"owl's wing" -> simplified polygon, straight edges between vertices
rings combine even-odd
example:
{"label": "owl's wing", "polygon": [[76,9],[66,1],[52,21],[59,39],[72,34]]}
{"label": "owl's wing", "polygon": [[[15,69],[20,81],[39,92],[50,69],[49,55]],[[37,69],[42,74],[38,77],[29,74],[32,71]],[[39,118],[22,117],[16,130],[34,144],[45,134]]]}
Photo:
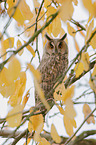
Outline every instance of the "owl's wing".
{"label": "owl's wing", "polygon": [[41,75],[45,72],[48,67],[48,66],[50,59],[47,57],[43,56],[41,61],[40,64],[37,69],[40,71]]}

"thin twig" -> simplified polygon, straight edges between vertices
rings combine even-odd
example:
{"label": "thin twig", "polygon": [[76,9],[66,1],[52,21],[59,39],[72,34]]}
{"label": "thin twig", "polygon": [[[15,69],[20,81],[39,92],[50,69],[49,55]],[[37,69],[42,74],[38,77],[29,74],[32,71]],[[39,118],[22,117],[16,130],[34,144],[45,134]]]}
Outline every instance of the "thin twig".
{"label": "thin twig", "polygon": [[66,141],[64,145],[67,145],[73,138],[81,128],[87,120],[96,110],[96,108],[94,108],[94,110],[87,116],[79,127],[71,137]]}
{"label": "thin twig", "polygon": [[[42,0],[41,4],[38,11],[36,19],[35,32],[37,31],[37,24],[38,18],[39,16],[44,3],[44,0]],[[36,51],[38,55],[39,61],[40,64],[40,56],[38,48],[38,37],[36,37]]]}
{"label": "thin twig", "polygon": [[15,52],[14,50],[14,54],[13,54],[7,59],[1,63],[0,64],[0,71],[1,71],[6,63],[15,55],[19,52],[25,47],[31,43],[32,42],[33,42],[36,37],[47,27],[48,27],[49,24],[54,20],[57,15],[58,15],[59,11],[55,12],[57,13],[52,14],[50,19],[48,19],[50,20],[46,22],[44,26],[42,26],[42,28],[35,32],[33,36],[30,38],[28,42],[27,42],[16,50]]}
{"label": "thin twig", "polygon": [[4,30],[1,36],[0,37],[0,41],[1,39],[9,26],[11,22],[11,20],[14,15],[19,4],[21,0],[18,0],[17,4],[13,7],[14,9],[14,10],[9,19],[4,27]]}
{"label": "thin twig", "polygon": [[81,30],[87,31],[86,30],[86,28],[80,24],[80,23],[76,21],[72,18],[71,18],[70,22],[81,28]]}

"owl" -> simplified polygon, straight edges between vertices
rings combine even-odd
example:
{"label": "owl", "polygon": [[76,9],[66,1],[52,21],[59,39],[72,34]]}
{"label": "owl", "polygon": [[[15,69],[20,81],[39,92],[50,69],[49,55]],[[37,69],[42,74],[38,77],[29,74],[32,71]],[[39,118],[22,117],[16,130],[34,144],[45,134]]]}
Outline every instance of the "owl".
{"label": "owl", "polygon": [[[44,48],[44,53],[42,59],[38,68],[36,68],[40,71],[41,75],[41,80],[40,85],[43,90],[45,97],[47,101],[51,108],[52,108],[55,103],[54,104],[53,92],[51,91],[53,88],[56,82],[56,79],[60,77],[59,76],[63,75],[68,67],[68,48],[66,42],[63,40],[66,38],[67,34],[65,32],[65,35],[60,39],[54,39],[50,38],[46,33],[45,36],[47,40],[48,40]],[[39,97],[36,92],[35,97],[35,101],[36,105],[38,105],[42,104],[40,107],[39,106],[40,111],[44,111],[45,115],[47,110],[42,103],[41,102]],[[49,93],[50,92],[52,93]]]}

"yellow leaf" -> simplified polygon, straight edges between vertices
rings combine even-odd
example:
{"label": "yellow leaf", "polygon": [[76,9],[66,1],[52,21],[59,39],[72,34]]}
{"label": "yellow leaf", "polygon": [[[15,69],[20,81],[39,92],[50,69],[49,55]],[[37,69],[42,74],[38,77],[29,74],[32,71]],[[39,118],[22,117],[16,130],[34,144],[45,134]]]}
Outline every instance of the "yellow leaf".
{"label": "yellow leaf", "polygon": [[90,87],[96,94],[96,80],[94,80],[90,79],[89,82]]}
{"label": "yellow leaf", "polygon": [[35,132],[34,137],[34,141],[36,142],[40,142],[41,140],[40,134],[37,132]]}
{"label": "yellow leaf", "polygon": [[[95,33],[94,37],[91,39],[90,44],[93,48],[94,49],[96,49],[96,33]],[[92,34],[95,30],[96,31],[96,27],[92,32]]]}
{"label": "yellow leaf", "polygon": [[76,32],[75,34],[76,30],[69,24],[71,23],[67,22],[67,26],[68,32],[71,36],[75,37],[75,36]]}
{"label": "yellow leaf", "polygon": [[15,0],[15,2],[8,0],[7,1],[8,5],[9,6],[8,9],[9,18],[13,13],[15,14],[13,15],[13,17],[14,19],[22,25],[23,25],[25,20],[30,20],[33,16],[33,14],[30,9],[25,0],[21,0],[18,6],[17,7],[16,11],[15,12],[16,13],[14,13],[14,5],[15,7],[16,5],[18,1],[19,0]]}
{"label": "yellow leaf", "polygon": [[22,72],[24,71],[20,72],[20,83],[21,87],[20,87],[18,96],[20,96],[18,97],[22,96],[25,90],[26,84],[26,79],[27,81],[26,76],[26,72]]}
{"label": "yellow leaf", "polygon": [[[25,89],[25,86],[26,86],[26,73],[25,72],[22,72],[20,73],[20,79],[15,82],[15,91],[14,94],[12,96],[11,95],[8,102],[10,105],[13,106],[13,107],[21,103],[22,100],[22,95],[23,95]],[[25,107],[23,106],[23,107]],[[23,104],[24,105],[24,104]]]}
{"label": "yellow leaf", "polygon": [[12,95],[13,95],[13,94],[15,91],[15,82],[19,76],[21,70],[21,66],[20,63],[17,58],[16,59],[15,57],[11,59],[9,63],[8,68],[6,68],[4,67],[2,71],[0,73],[0,92],[4,97],[8,97]]}
{"label": "yellow leaf", "polygon": [[[21,47],[22,45],[21,41],[18,39],[17,44],[17,49]],[[21,56],[24,51],[24,49],[23,49],[19,52],[17,53]]]}
{"label": "yellow leaf", "polygon": [[95,63],[92,75],[92,77],[95,77],[96,75],[96,65]]}
{"label": "yellow leaf", "polygon": [[[85,118],[92,112],[91,109],[88,104],[84,104],[83,107],[84,118]],[[95,120],[93,116],[91,116],[87,119],[87,123],[90,124],[92,122],[94,124],[95,124]]]}
{"label": "yellow leaf", "polygon": [[22,47],[22,44],[20,40],[18,38],[17,45],[17,50],[21,45]]}
{"label": "yellow leaf", "polygon": [[35,53],[33,49],[29,44],[27,47],[26,45],[27,50],[34,56],[32,57],[35,57]]}
{"label": "yellow leaf", "polygon": [[73,135],[74,131],[73,133],[73,127],[76,127],[76,123],[74,119],[71,120],[68,116],[64,115],[63,119],[65,128],[67,133],[69,136]]}
{"label": "yellow leaf", "polygon": [[58,16],[65,22],[67,20],[71,19],[71,18],[73,14],[74,10],[72,2],[72,0],[64,0],[64,2],[62,4],[59,15]]}
{"label": "yellow leaf", "polygon": [[27,66],[33,74],[35,78],[39,81],[41,80],[41,75],[39,71],[38,70],[34,70],[36,69],[29,63],[28,65],[27,63]]}
{"label": "yellow leaf", "polygon": [[96,17],[96,2],[95,0],[93,4],[92,1],[93,0],[82,0],[84,7],[89,11],[89,15],[90,14],[95,17]]}
{"label": "yellow leaf", "polygon": [[84,71],[84,67],[82,62],[80,62],[76,64],[74,70],[76,74],[76,78],[80,76],[83,72]]}
{"label": "yellow leaf", "polygon": [[[53,26],[52,29],[52,34],[55,36],[53,37],[57,37],[59,34],[61,30],[61,23],[60,18],[56,17],[52,23],[51,25]],[[50,26],[50,25],[49,24],[49,26]]]}
{"label": "yellow leaf", "polygon": [[57,132],[57,131],[55,127],[53,123],[51,126],[51,136],[56,143],[60,143],[61,141],[61,139]]}
{"label": "yellow leaf", "polygon": [[61,98],[62,92],[65,88],[63,83],[62,82],[59,86],[58,84],[58,87],[56,87],[55,91],[53,96],[56,101],[61,101],[62,96]]}
{"label": "yellow leaf", "polygon": [[63,93],[62,94],[62,100],[64,103],[65,105],[65,101],[69,98],[71,99],[73,97],[74,93],[75,86],[72,86],[72,87],[65,89]]}
{"label": "yellow leaf", "polygon": [[78,0],[72,0],[77,7],[78,4]]}
{"label": "yellow leaf", "polygon": [[[43,131],[44,124],[43,120],[43,116],[44,115],[41,114],[37,115],[31,116],[28,124],[28,129],[30,132],[31,134],[32,130],[36,131],[40,132],[39,133]],[[38,113],[38,112],[37,111],[37,113]],[[39,129],[39,130],[38,131],[38,129]]]}
{"label": "yellow leaf", "polygon": [[85,44],[87,41],[90,37],[92,33],[92,30],[94,26],[94,19],[93,19],[87,28],[86,33],[87,31],[85,38]]}
{"label": "yellow leaf", "polygon": [[21,105],[17,105],[19,106],[15,106],[11,111],[10,110],[6,118],[6,120],[8,124],[9,127],[16,127],[20,125],[22,118],[23,106]]}
{"label": "yellow leaf", "polygon": [[53,14],[58,10],[56,9],[51,5],[51,6],[47,8],[47,14],[46,12],[47,17],[48,17]]}
{"label": "yellow leaf", "polygon": [[23,99],[22,106],[23,104],[24,108],[30,96],[29,90],[30,91],[29,89]]}
{"label": "yellow leaf", "polygon": [[89,64],[90,64],[89,58],[90,58],[88,53],[84,52],[83,52],[81,56],[81,59],[83,63],[84,69],[86,72],[89,68]]}
{"label": "yellow leaf", "polygon": [[34,8],[36,8],[40,6],[40,2],[39,4],[38,0],[33,0],[34,6]]}
{"label": "yellow leaf", "polygon": [[9,38],[1,42],[1,47],[2,47],[6,50],[8,48],[12,48],[14,45],[14,37],[9,37]]}
{"label": "yellow leaf", "polygon": [[68,117],[72,120],[74,119],[75,116],[76,118],[76,112],[74,108],[72,100],[69,98],[68,98],[65,103],[66,107],[65,105],[65,114],[63,115],[66,115]]}
{"label": "yellow leaf", "polygon": [[13,95],[11,96],[10,97],[8,103],[13,107],[21,103],[22,98],[18,96],[21,86],[20,84],[20,80],[17,80],[15,83],[15,91]]}
{"label": "yellow leaf", "polygon": [[[1,43],[0,54],[3,55],[6,51],[6,49],[11,48],[14,46],[14,39],[15,38],[11,37],[5,40],[1,39]],[[6,55],[5,55],[2,57],[4,61],[6,59]]]}
{"label": "yellow leaf", "polygon": [[45,138],[41,138],[41,140],[39,144],[37,145],[50,145],[50,144]]}
{"label": "yellow leaf", "polygon": [[[39,96],[42,102],[45,106],[48,111],[50,110],[50,107],[46,100],[44,96],[44,93],[41,87],[40,88],[40,83],[39,85],[41,78],[41,76],[39,71],[34,69],[34,68],[31,64],[27,64],[29,69],[30,69],[33,74],[34,78],[34,82],[37,93]],[[39,82],[38,83],[38,81],[39,81]]]}
{"label": "yellow leaf", "polygon": [[10,62],[8,66],[8,73],[5,75],[8,77],[8,81],[11,83],[15,81],[13,80],[16,80],[20,74],[21,69],[21,65],[19,61],[16,57],[13,57]]}
{"label": "yellow leaf", "polygon": [[50,107],[44,95],[44,93],[42,89],[36,79],[34,79],[34,82],[37,93],[42,102],[48,111],[50,110]]}
{"label": "yellow leaf", "polygon": [[64,115],[65,113],[64,109],[62,108],[63,107],[57,106],[61,114]]}
{"label": "yellow leaf", "polygon": [[[32,139],[30,138],[28,138],[27,141],[27,145],[29,144]],[[26,140],[25,143],[22,145],[26,145]]]}

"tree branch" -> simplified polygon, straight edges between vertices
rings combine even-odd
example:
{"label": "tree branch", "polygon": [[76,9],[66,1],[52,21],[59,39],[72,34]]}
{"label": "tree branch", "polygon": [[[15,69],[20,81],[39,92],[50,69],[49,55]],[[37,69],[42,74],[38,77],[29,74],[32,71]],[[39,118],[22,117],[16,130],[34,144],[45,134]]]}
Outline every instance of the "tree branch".
{"label": "tree branch", "polygon": [[[67,145],[73,138],[81,128],[87,120],[96,110],[96,108],[94,108],[94,110],[87,116],[79,127],[71,137],[66,141],[64,145]],[[74,145],[74,143],[70,144],[73,145]]]}
{"label": "tree branch", "polygon": [[[78,80],[82,77],[92,69],[93,69],[93,68],[96,63],[96,61],[92,61],[94,62],[90,63],[89,68],[86,72],[85,70],[81,75],[78,75],[80,76],[76,78],[74,75],[73,79],[71,75],[70,75],[67,80],[66,79],[65,86],[66,88]],[[72,78],[72,79],[71,80],[71,78]]]}
{"label": "tree branch", "polygon": [[46,22],[44,26],[42,26],[42,28],[35,32],[33,36],[29,39],[29,41],[25,43],[25,44],[20,47],[15,51],[14,52],[10,57],[1,63],[0,64],[0,71],[1,71],[6,63],[15,55],[19,52],[25,47],[30,44],[30,43],[34,41],[34,40],[46,27],[54,20],[57,15],[58,15],[59,11],[58,11],[50,16],[53,18],[48,19],[50,20]]}

